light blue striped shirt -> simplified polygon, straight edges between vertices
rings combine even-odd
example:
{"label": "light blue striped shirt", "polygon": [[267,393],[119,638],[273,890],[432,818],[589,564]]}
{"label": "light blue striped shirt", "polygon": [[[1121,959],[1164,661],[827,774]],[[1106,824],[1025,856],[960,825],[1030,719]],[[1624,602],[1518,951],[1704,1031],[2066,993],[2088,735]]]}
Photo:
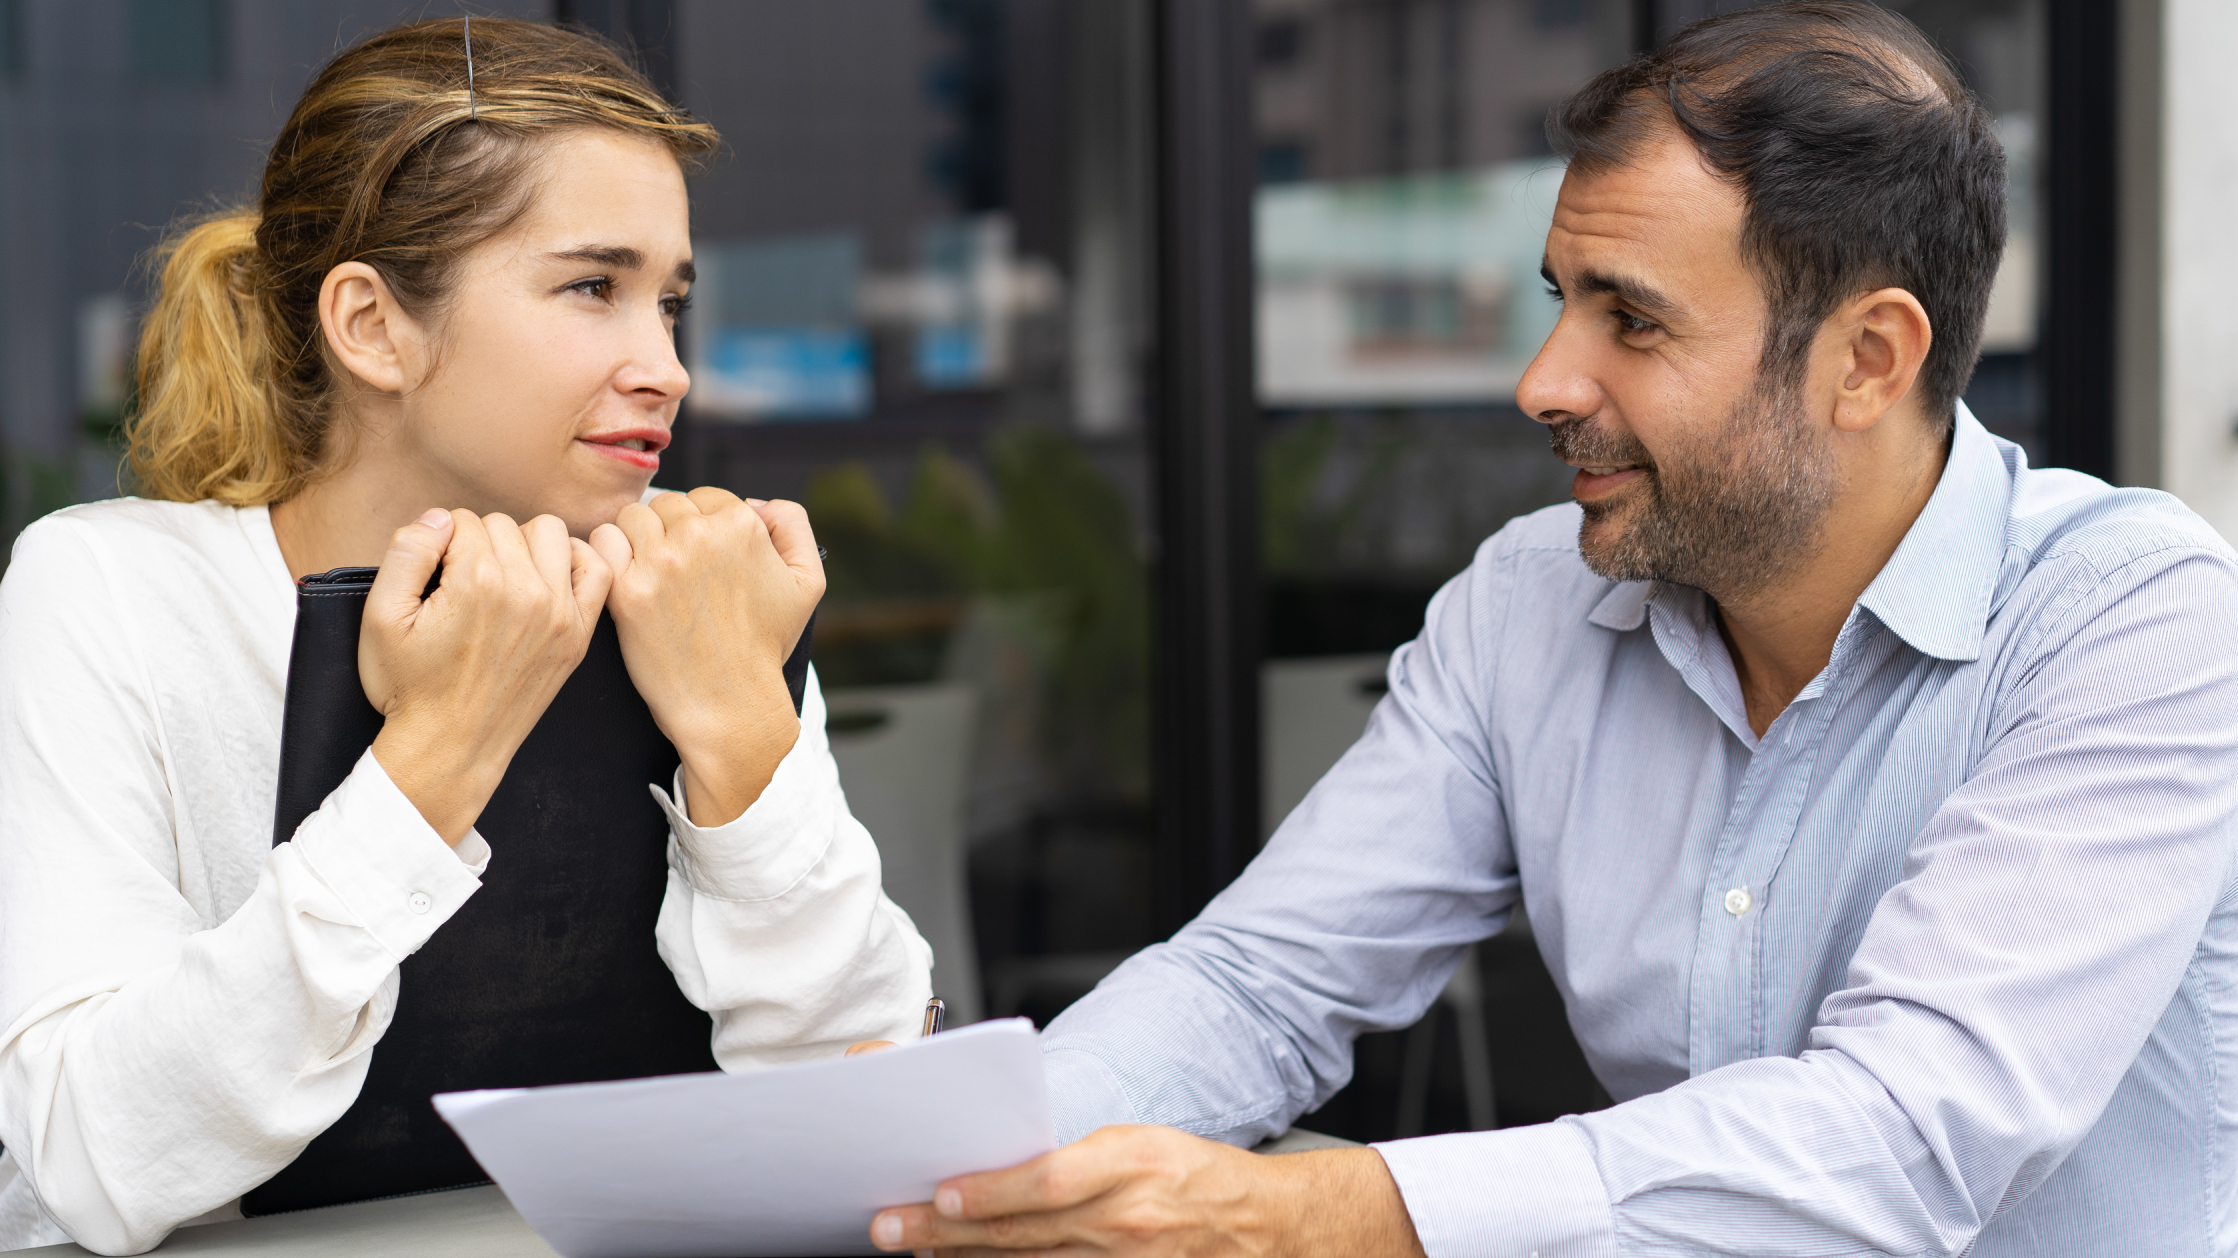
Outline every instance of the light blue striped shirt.
{"label": "light blue striped shirt", "polygon": [[1380,1145],[1430,1255],[1952,1255],[2078,1258],[2238,1254],[2238,556],[2170,496],[2037,469],[1964,412],[1933,498],[1847,619],[1825,668],[1758,740],[1707,599],[1692,588],[1602,581],[1579,562],[1574,505],[1511,522],[1432,603],[1421,638],[1398,652],[1368,731],[1285,822],[1250,869],[1172,941],[1133,958],[1046,1031],[1046,1056],[1064,1138],[1113,1121],[1160,1122],[1240,1144],[1280,1132],[1347,1082],[1354,1036],[1413,1022],[1446,981],[1467,943],[1498,931],[1520,897],[1592,1068],[1619,1105],[1546,1125]]}

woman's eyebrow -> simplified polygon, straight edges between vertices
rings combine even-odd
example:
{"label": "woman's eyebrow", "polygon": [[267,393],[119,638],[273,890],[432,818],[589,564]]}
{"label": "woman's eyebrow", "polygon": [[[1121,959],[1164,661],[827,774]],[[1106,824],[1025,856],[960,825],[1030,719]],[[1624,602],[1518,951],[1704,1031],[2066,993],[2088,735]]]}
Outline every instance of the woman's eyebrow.
{"label": "woman's eyebrow", "polygon": [[[640,250],[627,246],[586,245],[571,249],[547,253],[545,257],[557,260],[587,262],[618,270],[639,270],[645,265],[645,256]],[[696,281],[696,268],[693,261],[688,258],[678,263],[673,274],[675,279],[687,284]]]}
{"label": "woman's eyebrow", "polygon": [[616,269],[631,270],[641,269],[645,263],[644,253],[632,247],[594,244],[548,253],[547,257],[560,260],[589,262]]}

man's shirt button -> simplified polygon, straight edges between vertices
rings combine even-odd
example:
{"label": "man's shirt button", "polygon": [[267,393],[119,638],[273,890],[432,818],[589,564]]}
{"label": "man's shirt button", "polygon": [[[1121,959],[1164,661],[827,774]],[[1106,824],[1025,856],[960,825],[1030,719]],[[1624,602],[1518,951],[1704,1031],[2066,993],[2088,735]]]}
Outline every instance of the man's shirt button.
{"label": "man's shirt button", "polygon": [[1731,914],[1737,916],[1745,914],[1753,904],[1751,895],[1745,887],[1736,887],[1726,892],[1723,903],[1726,910]]}
{"label": "man's shirt button", "polygon": [[[432,904],[431,898],[426,893],[416,892],[408,898],[408,906],[414,914],[424,914],[430,911]],[[1730,896],[1727,902],[1730,906]]]}

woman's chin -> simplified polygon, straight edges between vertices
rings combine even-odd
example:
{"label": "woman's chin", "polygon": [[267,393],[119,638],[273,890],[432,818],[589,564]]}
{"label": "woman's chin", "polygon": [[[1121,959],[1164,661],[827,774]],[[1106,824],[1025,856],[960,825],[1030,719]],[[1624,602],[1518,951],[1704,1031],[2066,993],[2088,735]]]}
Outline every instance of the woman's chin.
{"label": "woman's chin", "polygon": [[[545,508],[547,512],[559,517],[567,526],[571,536],[586,540],[600,525],[616,523],[622,511],[627,507],[642,500],[645,486],[641,483],[634,488],[573,495],[565,504],[556,503]],[[640,478],[641,482],[649,482],[650,474]]]}

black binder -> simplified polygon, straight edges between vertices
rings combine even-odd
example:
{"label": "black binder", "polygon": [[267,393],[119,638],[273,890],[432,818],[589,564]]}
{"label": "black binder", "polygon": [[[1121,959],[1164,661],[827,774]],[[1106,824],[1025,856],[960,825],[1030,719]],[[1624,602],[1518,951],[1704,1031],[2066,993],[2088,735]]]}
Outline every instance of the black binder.
{"label": "black binder", "polygon": [[[666,888],[668,825],[646,785],[670,783],[679,759],[629,680],[611,617],[602,615],[585,656],[524,743],[476,825],[494,850],[491,871],[480,890],[403,966],[395,1019],[374,1050],[358,1100],[290,1165],[241,1199],[245,1214],[259,1215],[486,1182],[487,1177],[429,1103],[435,1092],[592,1081],[714,1070],[709,1016],[685,1000],[655,948],[654,926]],[[346,568],[301,579],[286,698],[273,843],[283,843],[344,779],[380,730],[382,718],[365,697],[356,668],[360,621],[375,568]],[[803,697],[813,619],[784,670],[797,712]]]}

